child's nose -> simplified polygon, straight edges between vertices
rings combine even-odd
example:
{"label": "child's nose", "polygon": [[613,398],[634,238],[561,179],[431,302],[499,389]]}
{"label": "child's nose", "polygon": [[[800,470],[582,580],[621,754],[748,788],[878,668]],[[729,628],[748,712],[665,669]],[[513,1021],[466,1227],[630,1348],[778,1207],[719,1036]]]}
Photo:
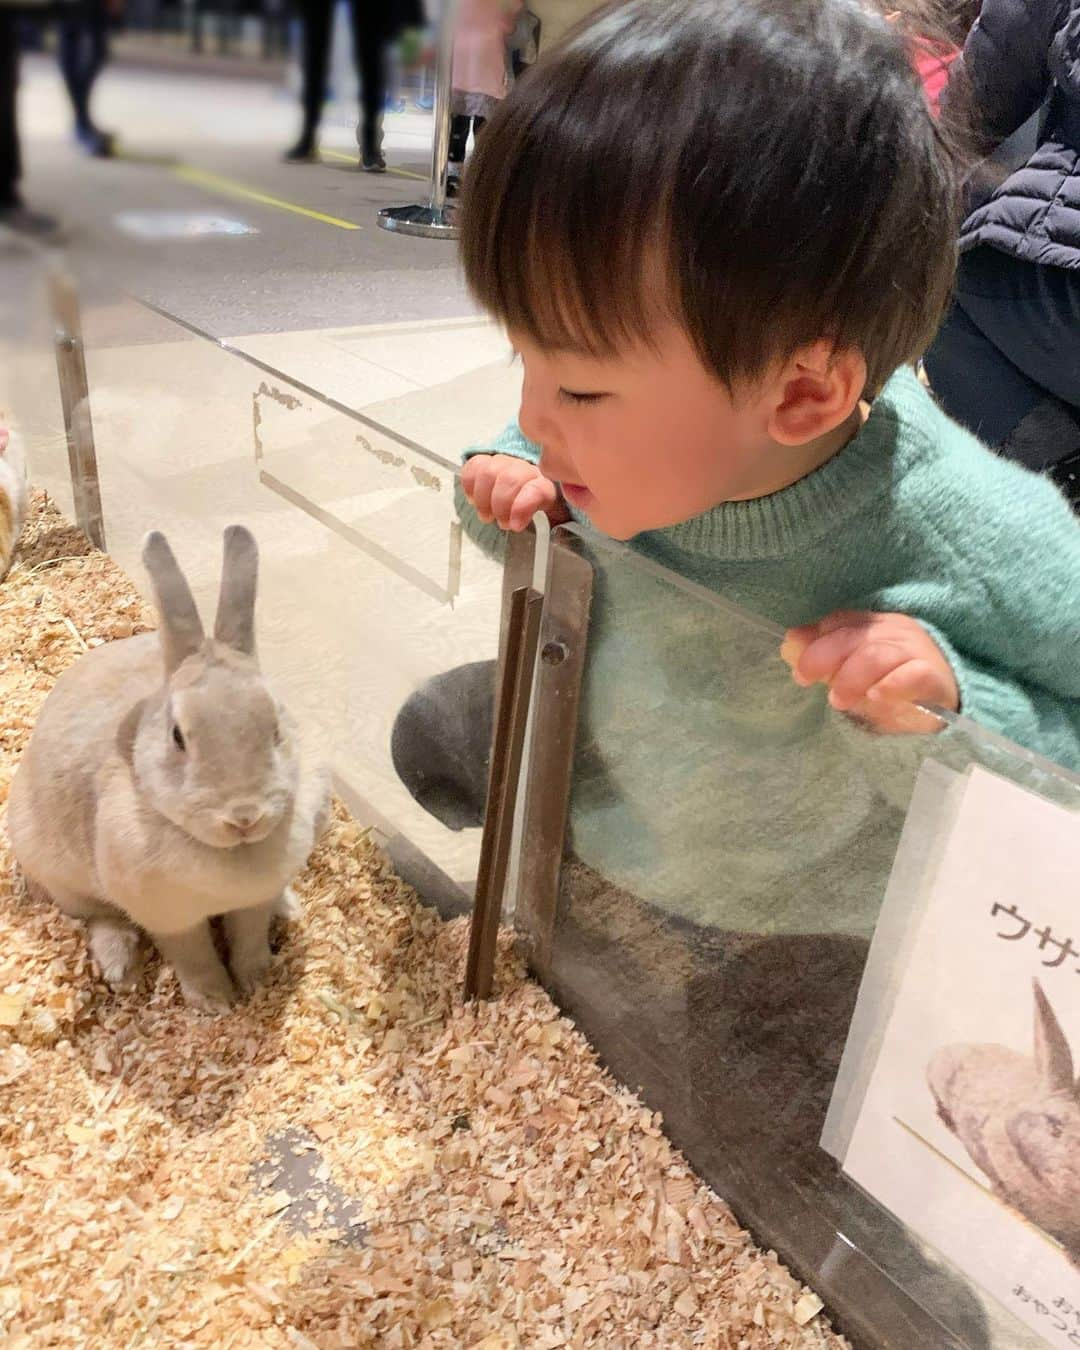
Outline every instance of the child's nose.
{"label": "child's nose", "polygon": [[519,425],[523,434],[528,440],[549,450],[557,451],[563,443],[555,421],[545,410],[537,398],[523,397],[519,413]]}

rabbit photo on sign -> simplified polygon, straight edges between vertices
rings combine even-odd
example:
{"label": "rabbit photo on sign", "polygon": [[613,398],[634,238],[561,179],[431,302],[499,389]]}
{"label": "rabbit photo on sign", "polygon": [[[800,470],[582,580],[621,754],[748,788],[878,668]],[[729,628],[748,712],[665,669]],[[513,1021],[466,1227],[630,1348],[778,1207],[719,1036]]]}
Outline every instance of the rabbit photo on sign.
{"label": "rabbit photo on sign", "polygon": [[1033,1057],[996,1044],[957,1044],[938,1050],[928,1065],[927,1078],[941,1120],[963,1145],[974,1163],[989,1179],[997,1196],[1062,1245],[1073,1263],[1080,1267],[1080,1088],[1067,1038],[1041,985],[1034,980],[1035,1031]]}
{"label": "rabbit photo on sign", "polygon": [[[207,639],[189,586],[163,534],[148,535],[142,557],[153,586],[161,630],[113,642],[90,651],[59,679],[45,702],[13,781],[8,804],[8,830],[16,859],[30,888],[45,892],[64,913],[87,923],[90,950],[111,987],[130,990],[141,980],[145,933],[174,970],[188,1004],[207,1011],[221,1011],[259,982],[270,966],[269,930],[273,915],[291,913],[290,882],[303,867],[328,818],[329,798],[326,772],[306,763],[292,720],[259,672],[254,625],[258,559],[256,541],[245,527],[226,529],[220,596],[213,638]],[[221,916],[229,964],[220,959],[209,920]]]}

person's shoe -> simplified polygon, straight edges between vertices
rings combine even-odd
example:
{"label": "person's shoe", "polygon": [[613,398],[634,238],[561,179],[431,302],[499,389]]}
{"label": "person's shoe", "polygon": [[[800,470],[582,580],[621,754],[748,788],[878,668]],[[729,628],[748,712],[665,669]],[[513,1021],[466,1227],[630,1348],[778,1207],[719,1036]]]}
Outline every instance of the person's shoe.
{"label": "person's shoe", "polygon": [[387,173],[387,164],[381,150],[365,150],[362,154],[360,166],[363,172],[379,174]]}
{"label": "person's shoe", "polygon": [[283,158],[287,163],[307,163],[316,161],[318,157],[315,135],[306,133],[301,135],[298,141],[286,151]]}
{"label": "person's shoe", "polygon": [[5,227],[18,234],[44,242],[57,238],[61,232],[60,222],[55,218],[44,213],[33,211],[17,200],[0,205],[0,227]]}
{"label": "person's shoe", "polygon": [[461,175],[452,173],[447,176],[446,193],[448,199],[455,199],[459,197],[461,188]]}
{"label": "person's shoe", "polygon": [[115,138],[111,135],[90,124],[76,129],[75,137],[78,144],[88,156],[100,158],[107,158],[113,155],[115,147]]}

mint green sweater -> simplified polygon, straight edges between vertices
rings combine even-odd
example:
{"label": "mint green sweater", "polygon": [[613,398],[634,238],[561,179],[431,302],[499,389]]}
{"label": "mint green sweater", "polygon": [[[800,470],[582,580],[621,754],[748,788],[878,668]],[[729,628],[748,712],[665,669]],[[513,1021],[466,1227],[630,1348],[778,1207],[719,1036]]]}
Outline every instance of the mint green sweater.
{"label": "mint green sweater", "polygon": [[[753,931],[871,931],[914,770],[931,748],[924,738],[878,737],[827,711],[823,690],[800,690],[779,658],[775,640],[737,616],[707,618],[638,568],[608,566],[598,580],[580,744],[589,751],[577,774],[571,840],[574,853],[620,886],[688,917]],[[1051,483],[995,456],[941,412],[910,370],[893,375],[858,435],[825,466],[785,490],[754,501],[725,503],[684,524],[638,536],[629,548],[785,627],[817,620],[838,609],[905,612],[924,624],[954,666],[965,716],[1072,770],[1080,771],[1080,522]],[[506,453],[537,461],[538,452],[513,425],[491,444],[467,453]],[[467,529],[484,548],[497,549],[497,530],[481,526],[465,502],[460,504]],[[816,895],[829,894],[828,913],[808,894],[808,869]]]}

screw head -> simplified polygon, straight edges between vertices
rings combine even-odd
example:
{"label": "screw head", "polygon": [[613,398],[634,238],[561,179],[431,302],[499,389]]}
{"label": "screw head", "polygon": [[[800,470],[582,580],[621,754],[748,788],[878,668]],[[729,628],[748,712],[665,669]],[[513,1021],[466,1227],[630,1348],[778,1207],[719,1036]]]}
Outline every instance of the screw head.
{"label": "screw head", "polygon": [[550,666],[556,666],[563,663],[569,655],[568,649],[564,643],[557,641],[545,643],[541,653],[541,658],[544,663]]}

